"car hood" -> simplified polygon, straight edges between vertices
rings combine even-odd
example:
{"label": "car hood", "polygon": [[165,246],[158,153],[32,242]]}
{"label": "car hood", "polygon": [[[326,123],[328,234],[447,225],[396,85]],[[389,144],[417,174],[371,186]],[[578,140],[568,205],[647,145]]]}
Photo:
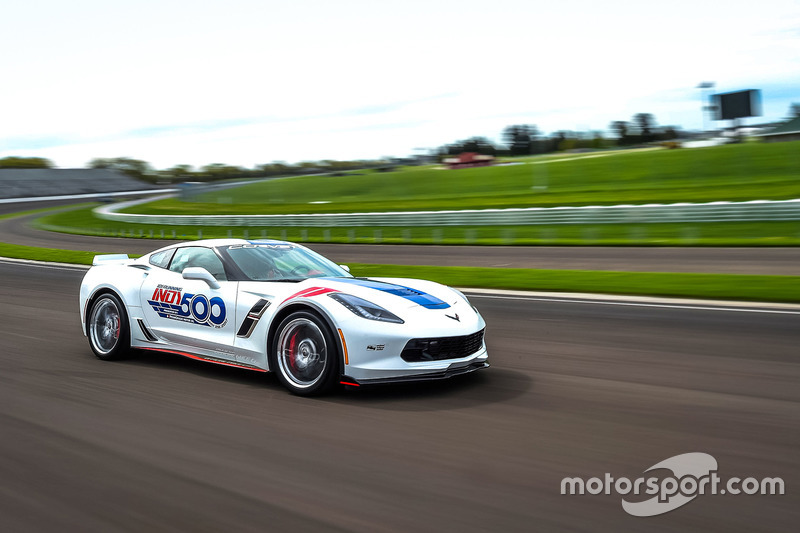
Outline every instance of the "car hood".
{"label": "car hood", "polygon": [[453,305],[456,295],[451,289],[437,283],[414,279],[396,278],[332,278],[330,286],[340,291],[355,295],[382,305],[386,304],[396,308],[407,308],[422,307],[428,309],[446,309]]}
{"label": "car hood", "polygon": [[[275,301],[275,310],[296,301],[311,300],[341,317],[350,317],[351,313],[327,296],[332,293],[338,292],[356,296],[386,309],[404,321],[403,327],[411,327],[417,337],[452,336],[468,334],[483,328],[485,324],[479,314],[459,292],[446,286],[431,281],[403,278],[311,278],[298,283],[252,282],[242,282],[240,289]],[[387,328],[395,325],[386,323]],[[352,319],[359,320],[356,316],[352,315]]]}
{"label": "car hood", "polygon": [[430,281],[402,278],[332,278],[310,278],[299,283],[251,282],[243,282],[242,289],[249,292],[267,294],[275,298],[279,304],[297,298],[312,298],[336,291],[353,295],[364,299],[390,310],[401,310],[415,308],[421,308],[435,310],[447,310],[462,299],[457,292],[443,285]]}

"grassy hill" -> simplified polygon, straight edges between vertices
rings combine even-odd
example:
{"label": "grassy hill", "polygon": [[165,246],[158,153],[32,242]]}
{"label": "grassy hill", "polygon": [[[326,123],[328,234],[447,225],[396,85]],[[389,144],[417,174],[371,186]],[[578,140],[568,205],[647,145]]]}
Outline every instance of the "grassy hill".
{"label": "grassy hill", "polygon": [[544,206],[701,202],[721,200],[782,199],[800,198],[800,142],[783,143],[750,143],[704,148],[668,150],[636,150],[528,158],[511,165],[446,171],[435,167],[411,167],[392,172],[365,171],[348,176],[313,176],[278,179],[200,195],[192,202],[170,199],[132,208],[132,213],[215,214],[229,213],[256,214],[428,210]]}

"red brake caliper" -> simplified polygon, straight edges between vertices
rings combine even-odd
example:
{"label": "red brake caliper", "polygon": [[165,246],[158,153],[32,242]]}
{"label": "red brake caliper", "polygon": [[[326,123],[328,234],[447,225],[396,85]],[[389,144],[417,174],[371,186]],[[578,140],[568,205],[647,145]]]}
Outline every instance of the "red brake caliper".
{"label": "red brake caliper", "polygon": [[289,361],[290,367],[291,365],[292,370],[296,371],[297,370],[295,353],[296,341],[298,333],[296,330],[292,335],[289,340],[289,351],[291,355]]}

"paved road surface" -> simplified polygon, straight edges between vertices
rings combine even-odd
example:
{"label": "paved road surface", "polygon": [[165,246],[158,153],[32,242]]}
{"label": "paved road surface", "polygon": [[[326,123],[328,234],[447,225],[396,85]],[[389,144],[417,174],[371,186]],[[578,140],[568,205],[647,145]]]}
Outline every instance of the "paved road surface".
{"label": "paved road surface", "polygon": [[[614,531],[792,531],[800,521],[800,387],[800,314],[612,305],[472,297],[487,320],[492,369],[446,382],[343,392],[321,399],[301,399],[285,393],[272,376],[201,363],[173,356],[147,355],[114,364],[95,359],[79,331],[77,301],[81,271],[0,263],[0,495],[0,531],[286,531]],[[646,468],[668,457],[698,450],[718,459],[720,476],[780,476],[786,481],[786,496],[703,496],[664,516],[634,519],[622,510],[619,496],[561,496],[559,483],[564,476],[640,476]]]}

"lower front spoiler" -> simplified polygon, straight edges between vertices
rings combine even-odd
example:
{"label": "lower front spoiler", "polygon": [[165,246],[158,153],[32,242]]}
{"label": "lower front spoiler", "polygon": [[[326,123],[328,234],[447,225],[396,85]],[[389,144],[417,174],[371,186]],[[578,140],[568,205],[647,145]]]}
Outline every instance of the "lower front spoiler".
{"label": "lower front spoiler", "polygon": [[447,379],[459,375],[470,373],[490,366],[487,361],[482,361],[459,367],[431,373],[386,378],[364,379],[357,380],[346,375],[341,377],[340,382],[345,385],[354,385],[359,386],[364,385],[383,384],[412,382],[427,381]]}

